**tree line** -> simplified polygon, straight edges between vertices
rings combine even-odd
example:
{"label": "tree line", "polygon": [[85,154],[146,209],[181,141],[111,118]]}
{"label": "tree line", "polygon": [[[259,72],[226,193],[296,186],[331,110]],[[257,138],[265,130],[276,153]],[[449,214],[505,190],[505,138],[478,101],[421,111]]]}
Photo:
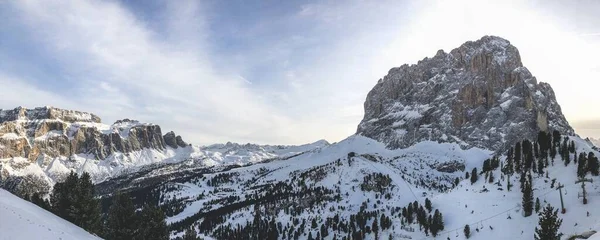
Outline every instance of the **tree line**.
{"label": "tree line", "polygon": [[106,239],[122,240],[141,239],[150,239],[165,240],[169,239],[169,233],[165,215],[161,209],[157,206],[147,204],[143,206],[141,210],[136,210],[131,197],[126,193],[118,192],[112,196],[112,203],[107,214],[103,215],[101,211],[100,199],[96,198],[94,187],[89,174],[85,172],[80,176],[74,172],[70,172],[68,176],[62,181],[56,183],[48,199],[45,199],[38,194],[33,194],[28,200],[37,205],[78,226],[91,233]]}

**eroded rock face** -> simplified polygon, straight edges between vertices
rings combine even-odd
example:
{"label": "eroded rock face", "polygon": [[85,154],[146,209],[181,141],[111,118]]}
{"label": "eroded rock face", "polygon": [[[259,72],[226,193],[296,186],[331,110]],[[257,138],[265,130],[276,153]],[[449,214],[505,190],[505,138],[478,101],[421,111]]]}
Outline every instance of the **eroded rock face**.
{"label": "eroded rock face", "polygon": [[522,138],[534,139],[539,130],[558,130],[565,134],[575,134],[563,115],[550,84],[539,83],[522,64],[518,50],[505,39],[492,36],[485,36],[479,40],[468,42],[448,53],[441,50],[432,58],[426,58],[413,65],[406,65],[391,69],[385,77],[379,81],[369,93],[364,104],[365,115],[358,127],[357,133],[383,142],[390,148],[403,148],[424,140],[457,142],[466,147],[473,146],[496,150],[501,150]]}
{"label": "eroded rock face", "polygon": [[29,109],[21,107],[16,108],[11,110],[0,110],[0,123],[9,121],[22,120],[42,120],[51,119],[55,120],[59,119],[65,122],[73,123],[76,122],[89,122],[100,123],[101,119],[97,116],[93,114],[89,113],[71,110],[60,109],[51,107],[41,107],[33,109]]}
{"label": "eroded rock face", "polygon": [[177,137],[173,131],[170,132],[166,133],[163,137],[166,145],[171,147],[175,149],[179,147],[187,147],[188,145],[178,134]]}
{"label": "eroded rock face", "polygon": [[159,126],[126,119],[117,121],[111,126],[100,124],[100,118],[93,114],[47,107],[31,109],[27,109],[19,107],[11,110],[0,110],[0,158],[24,157],[32,162],[43,156],[54,158],[63,156],[67,157],[77,154],[90,154],[101,161],[115,152],[128,153],[146,148],[160,150],[164,150],[168,145],[174,148],[187,146],[180,137],[173,133],[172,144],[167,144]]}

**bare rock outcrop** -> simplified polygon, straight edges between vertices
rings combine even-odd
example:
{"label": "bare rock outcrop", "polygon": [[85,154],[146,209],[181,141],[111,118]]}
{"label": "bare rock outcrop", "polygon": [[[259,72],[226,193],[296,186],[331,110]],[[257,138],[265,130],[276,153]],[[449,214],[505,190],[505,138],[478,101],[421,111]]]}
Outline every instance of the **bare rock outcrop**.
{"label": "bare rock outcrop", "polygon": [[100,161],[115,153],[128,153],[145,149],[165,150],[167,146],[174,148],[187,146],[180,136],[173,135],[172,143],[168,144],[162,133],[160,126],[127,119],[120,120],[109,126],[100,123],[100,118],[93,114],[83,112],[47,107],[28,109],[20,107],[10,110],[0,110],[0,158],[24,157],[32,162],[37,160],[40,156],[46,156],[51,158],[62,157],[69,157],[75,154],[90,154]]}
{"label": "bare rock outcrop", "polygon": [[495,36],[486,36],[476,41],[470,41],[447,53],[440,49],[434,57],[424,59],[413,65],[404,65],[391,69],[387,75],[379,81],[369,93],[364,104],[365,114],[356,132],[384,143],[390,148],[404,148],[424,140],[456,142],[464,146],[473,146],[496,150],[503,149],[521,139],[534,139],[538,131],[557,130],[565,134],[575,134],[563,114],[552,89],[548,83],[538,83],[537,79],[523,66],[518,50],[506,40]]}

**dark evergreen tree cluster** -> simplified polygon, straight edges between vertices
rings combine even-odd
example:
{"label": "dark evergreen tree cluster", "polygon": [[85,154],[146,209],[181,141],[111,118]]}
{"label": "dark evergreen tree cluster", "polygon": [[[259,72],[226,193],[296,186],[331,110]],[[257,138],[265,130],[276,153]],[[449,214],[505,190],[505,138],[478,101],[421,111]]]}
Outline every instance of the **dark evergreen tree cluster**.
{"label": "dark evergreen tree cluster", "polygon": [[588,154],[582,153],[581,152],[578,158],[577,172],[577,177],[582,178],[584,177],[589,173],[594,176],[598,176],[600,173],[600,164],[598,159],[593,152],[589,152]]}
{"label": "dark evergreen tree cluster", "polygon": [[221,173],[216,175],[212,178],[207,181],[207,185],[213,187],[217,187],[223,184],[230,183],[234,182],[233,178],[238,176],[240,174],[236,172],[232,172],[234,173]]}
{"label": "dark evergreen tree cluster", "polygon": [[85,172],[80,176],[72,171],[63,181],[56,183],[50,196],[50,201],[44,201],[41,197],[34,195],[32,202],[44,206],[49,209],[58,216],[90,232],[107,239],[169,239],[169,234],[163,211],[159,208],[146,204],[138,213],[129,195],[118,193],[112,197],[112,203],[108,212],[106,221],[102,222],[102,215],[100,201],[95,195],[95,187],[92,182],[89,174]]}
{"label": "dark evergreen tree cluster", "polygon": [[483,163],[482,169],[483,173],[484,173],[497,169],[499,166],[500,168],[500,161],[498,157],[496,156],[493,157],[493,158],[485,160]]}
{"label": "dark evergreen tree cluster", "polygon": [[64,181],[56,183],[50,196],[50,209],[58,216],[92,233],[99,234],[101,233],[101,214],[99,200],[95,198],[94,189],[90,175],[86,172],[83,173],[80,178],[76,173],[71,172]]}
{"label": "dark evergreen tree cluster", "polygon": [[408,204],[406,207],[402,208],[402,221],[411,224],[415,222],[419,225],[420,229],[424,231],[427,235],[430,233],[435,237],[438,233],[444,229],[443,217],[440,211],[437,208],[434,212],[433,215],[428,213],[431,213],[431,202],[426,198],[425,204],[425,208],[416,201]]}
{"label": "dark evergreen tree cluster", "polygon": [[372,191],[377,192],[383,194],[385,194],[388,190],[393,188],[393,185],[391,185],[391,179],[389,175],[380,173],[372,173],[365,176],[364,175],[363,181],[360,186],[362,191]]}
{"label": "dark evergreen tree cluster", "polygon": [[113,198],[108,214],[108,218],[105,227],[105,233],[104,237],[108,239],[120,240],[133,239],[151,239],[164,240],[169,239],[169,234],[164,213],[157,207],[146,205],[138,213],[128,193],[117,193]]}
{"label": "dark evergreen tree cluster", "polygon": [[[504,174],[509,176],[516,172],[520,174],[521,191],[523,192],[522,205],[525,216],[530,216],[535,208],[535,212],[539,212],[541,207],[538,198],[534,204],[533,197],[533,183],[531,173],[536,173],[541,176],[545,173],[546,177],[548,177],[547,167],[554,164],[554,159],[559,156],[565,166],[568,166],[572,161],[577,164],[577,176],[583,178],[589,173],[595,176],[600,175],[600,163],[597,157],[591,152],[587,154],[583,153],[577,154],[575,143],[567,137],[563,137],[557,130],[551,133],[543,132],[538,133],[537,141],[532,142],[525,140],[516,143],[514,147],[509,149],[507,153],[507,157],[502,170]],[[507,187],[510,192],[510,176],[507,180]],[[484,168],[488,165],[484,161]]]}

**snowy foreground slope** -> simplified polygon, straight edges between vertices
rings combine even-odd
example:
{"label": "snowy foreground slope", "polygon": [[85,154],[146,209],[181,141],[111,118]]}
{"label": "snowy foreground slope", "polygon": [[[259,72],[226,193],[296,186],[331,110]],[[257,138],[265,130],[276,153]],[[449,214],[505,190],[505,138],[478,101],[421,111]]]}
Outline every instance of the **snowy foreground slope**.
{"label": "snowy foreground slope", "polygon": [[[511,183],[514,185],[510,192],[506,191],[506,178],[501,187],[480,180],[472,186],[468,180],[463,180],[459,187],[448,193],[436,195],[432,200],[434,205],[438,206],[446,212],[445,219],[447,226],[442,236],[454,238],[458,235],[460,240],[464,238],[462,232],[465,224],[470,224],[472,233],[472,239],[533,239],[534,230],[538,223],[538,215],[534,212],[532,216],[526,218],[522,217],[521,203],[522,195],[519,188],[519,179],[515,174],[511,179]],[[554,165],[548,168],[549,178],[534,176],[534,199],[539,198],[542,205],[549,204],[556,209],[560,209],[560,198],[558,190],[551,188],[551,179],[557,179],[557,183],[564,184],[563,195],[564,203],[567,210],[566,214],[558,214],[563,221],[560,231],[564,234],[563,239],[573,235],[578,235],[591,230],[600,231],[600,225],[600,185],[598,177],[593,177],[594,183],[586,184],[586,189],[589,195],[587,205],[582,205],[582,199],[577,197],[581,191],[581,184],[574,184],[577,179],[576,173],[577,165],[572,163],[566,168],[558,156]],[[597,157],[599,153],[591,149],[587,142],[577,137],[569,138],[575,141],[578,153],[594,151]],[[494,171],[494,176],[500,176],[500,169]],[[472,231],[476,228],[481,228],[480,232]],[[490,192],[481,192],[485,187]],[[589,218],[586,212],[590,213]]]}
{"label": "snowy foreground slope", "polygon": [[[277,239],[289,239],[291,233],[302,239],[317,238],[323,224],[329,234],[321,239],[339,239],[350,234],[341,231],[339,226],[346,224],[360,212],[376,212],[378,220],[381,214],[390,217],[392,227],[378,231],[379,239],[434,239],[420,230],[418,224],[407,224],[399,215],[398,209],[414,201],[424,204],[425,198],[432,200],[433,210],[438,209],[442,213],[445,227],[435,239],[464,239],[463,228],[468,223],[471,228],[471,240],[533,239],[534,230],[538,223],[538,217],[535,211],[531,217],[522,217],[521,202],[522,194],[519,188],[519,176],[515,173],[511,178],[512,188],[508,192],[506,188],[506,175],[502,178],[500,168],[493,171],[496,180],[491,184],[481,175],[473,186],[464,174],[475,167],[481,169],[483,161],[493,156],[493,152],[480,148],[461,149],[458,144],[425,141],[404,149],[388,150],[384,144],[362,136],[352,136],[344,141],[312,150],[291,158],[258,163],[248,166],[203,173],[195,176],[169,180],[155,187],[151,192],[158,193],[161,204],[173,207],[166,220],[172,224],[172,237],[182,236],[182,230],[193,227],[201,234],[218,239],[230,236],[226,229],[239,232],[241,228],[252,223],[257,215],[281,225],[286,237],[279,235]],[[560,205],[558,190],[551,187],[552,178],[566,187],[562,190],[567,214],[558,214],[564,220],[560,230],[563,234],[563,239],[592,230],[599,231],[600,207],[600,179],[587,175],[595,181],[586,185],[589,203],[584,206],[578,195],[581,191],[581,185],[575,184],[577,165],[572,163],[566,167],[558,155],[553,166],[548,166],[549,177],[533,175],[534,199],[539,198],[543,206],[549,204],[558,209]],[[586,141],[574,136],[569,139],[575,141],[577,153],[593,151],[596,156],[600,156]],[[369,182],[378,174],[389,177],[389,181]],[[364,239],[375,239],[374,233],[367,233]],[[369,188],[374,185],[383,187],[379,192]],[[374,218],[367,218],[367,226],[371,226]],[[334,230],[332,220],[340,222]],[[456,178],[460,179],[458,185],[453,185]],[[135,194],[137,190],[132,186],[131,191]],[[311,227],[313,220],[317,227]]]}
{"label": "snowy foreground slope", "polygon": [[100,239],[67,221],[62,219],[43,209],[33,204],[15,196],[0,188],[0,240],[6,240],[35,239],[59,239],[66,240],[71,239],[75,240],[92,239]]}

